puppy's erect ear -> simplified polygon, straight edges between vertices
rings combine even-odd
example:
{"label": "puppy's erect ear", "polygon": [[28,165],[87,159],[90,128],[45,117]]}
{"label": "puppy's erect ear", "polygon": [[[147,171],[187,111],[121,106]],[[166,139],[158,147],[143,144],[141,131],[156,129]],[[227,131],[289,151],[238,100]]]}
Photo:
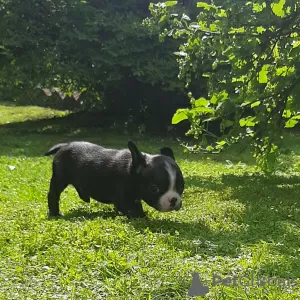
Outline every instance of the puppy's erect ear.
{"label": "puppy's erect ear", "polygon": [[171,158],[175,161],[175,157],[172,149],[168,147],[163,147],[165,148],[161,148],[160,151],[161,155],[163,155],[167,156]]}
{"label": "puppy's erect ear", "polygon": [[132,157],[132,165],[133,167],[137,172],[141,170],[139,169],[146,166],[146,160],[144,155],[140,152],[135,144],[131,141],[128,142],[128,147],[131,153]]}

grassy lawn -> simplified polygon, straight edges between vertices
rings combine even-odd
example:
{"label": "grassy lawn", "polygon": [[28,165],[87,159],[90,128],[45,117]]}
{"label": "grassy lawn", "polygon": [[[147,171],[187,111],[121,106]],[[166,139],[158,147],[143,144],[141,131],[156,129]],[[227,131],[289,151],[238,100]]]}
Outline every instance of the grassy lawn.
{"label": "grassy lawn", "polygon": [[[184,154],[179,146],[172,140],[133,135],[126,135],[105,129],[85,129],[48,119],[54,116],[63,116],[66,112],[30,107],[14,107],[0,105],[0,292],[1,299],[189,299],[188,290],[192,283],[192,273],[199,273],[201,281],[210,288],[204,299],[300,299],[300,286],[296,280],[288,284],[255,286],[245,278],[241,281],[247,286],[219,285],[213,286],[213,277],[253,277],[259,279],[263,276],[290,279],[300,278],[300,182],[299,178],[300,138],[296,135],[289,135],[286,143],[293,146],[293,151],[282,159],[277,174],[266,178],[256,171],[251,157],[235,150],[218,156],[192,155]],[[47,200],[52,158],[42,156],[55,143],[74,140],[87,140],[111,147],[125,147],[129,138],[135,140],[143,151],[154,153],[163,145],[173,146],[178,162],[182,169],[186,180],[186,188],[183,199],[183,208],[177,212],[161,214],[144,205],[149,218],[140,220],[129,220],[125,217],[117,216],[111,206],[92,201],[89,205],[80,200],[72,186],[66,189],[61,198],[61,208],[64,218],[55,220],[47,217]],[[10,127],[10,123],[19,123]]]}

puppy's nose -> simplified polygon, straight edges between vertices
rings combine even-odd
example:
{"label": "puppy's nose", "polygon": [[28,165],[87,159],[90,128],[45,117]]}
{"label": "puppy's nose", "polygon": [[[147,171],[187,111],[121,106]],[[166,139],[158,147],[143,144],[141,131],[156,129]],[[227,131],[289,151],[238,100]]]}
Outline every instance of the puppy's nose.
{"label": "puppy's nose", "polygon": [[173,197],[170,202],[171,206],[174,207],[176,203],[177,199],[176,197]]}

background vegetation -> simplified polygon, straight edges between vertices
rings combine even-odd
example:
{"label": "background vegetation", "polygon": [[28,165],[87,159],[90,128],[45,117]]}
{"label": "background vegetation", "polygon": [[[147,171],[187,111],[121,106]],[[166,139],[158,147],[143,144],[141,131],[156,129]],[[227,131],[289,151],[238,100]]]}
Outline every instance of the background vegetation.
{"label": "background vegetation", "polygon": [[[191,122],[190,134],[200,141],[195,144],[194,150],[219,151],[229,145],[242,141],[249,144],[259,166],[265,171],[273,171],[282,141],[284,128],[291,128],[295,126],[300,118],[299,112],[300,104],[299,92],[300,44],[299,32],[300,26],[300,1],[288,0],[262,1],[216,1],[211,3],[197,2],[198,14],[195,18],[190,18],[187,14],[178,12],[177,1],[171,1],[151,6],[152,18],[148,23],[150,27],[160,24],[164,29],[160,37],[167,39],[171,36],[182,41],[177,53],[180,69],[180,76],[186,83],[187,87],[200,76],[207,78],[207,88],[205,94],[189,92],[189,96],[191,100],[191,108],[178,110],[173,119],[174,124],[187,119]],[[220,121],[220,129],[224,136],[212,144],[206,139],[209,134],[209,123]]]}
{"label": "background vegetation", "polygon": [[[0,1],[0,93],[2,99],[24,104],[36,104],[62,108],[86,110],[92,107],[107,111],[107,115],[111,115],[124,124],[124,120],[146,125],[153,129],[165,129],[177,107],[189,105],[183,89],[183,83],[178,80],[178,67],[173,53],[178,46],[176,41],[170,40],[162,45],[159,41],[157,32],[142,26],[142,22],[149,14],[149,1],[128,0],[124,1],[44,1],[36,0],[14,1]],[[46,97],[40,88],[50,88],[58,87],[67,97],[63,102],[55,92],[51,98]],[[72,97],[73,90],[83,94],[76,103]]]}

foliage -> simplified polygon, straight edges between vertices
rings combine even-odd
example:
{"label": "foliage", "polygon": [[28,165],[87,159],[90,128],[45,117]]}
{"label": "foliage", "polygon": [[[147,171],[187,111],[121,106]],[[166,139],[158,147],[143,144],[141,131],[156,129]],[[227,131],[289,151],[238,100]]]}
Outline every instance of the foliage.
{"label": "foliage", "polygon": [[176,94],[179,101],[183,95],[183,86],[177,78],[178,68],[175,58],[170,55],[178,46],[174,40],[163,45],[159,43],[156,31],[149,32],[146,27],[142,26],[142,21],[148,14],[149,1],[138,2],[134,0],[119,1],[73,0],[64,1],[16,0],[0,0],[0,89],[2,97],[28,100],[32,97],[37,98],[41,96],[42,92],[37,86],[48,88],[57,87],[71,98],[74,90],[82,94],[80,100],[85,107],[89,107],[100,100],[102,105],[112,111],[127,116],[130,112],[136,116],[143,113],[148,117],[162,99],[166,99],[162,106],[170,108],[167,114],[170,119],[176,108]]}
{"label": "foliage", "polygon": [[[47,215],[47,194],[51,173],[51,158],[43,157],[43,153],[54,144],[62,141],[84,139],[110,147],[125,147],[128,138],[106,130],[69,131],[62,125],[65,134],[26,132],[27,127],[24,122],[22,135],[11,129],[7,131],[0,126],[1,141],[0,152],[0,299],[134,299],[190,299],[187,293],[192,281],[192,272],[200,272],[200,277],[210,288],[208,299],[299,299],[300,285],[294,286],[257,286],[241,287],[212,285],[212,275],[229,276],[272,276],[283,279],[299,278],[300,217],[299,188],[299,176],[293,176],[288,169],[284,174],[267,178],[255,173],[250,160],[248,165],[237,164],[235,153],[222,153],[214,159],[198,154],[193,156],[183,153],[178,145],[170,140],[142,138],[137,141],[143,151],[154,153],[164,145],[174,146],[175,155],[185,175],[186,183],[182,211],[163,214],[145,206],[149,218],[144,220],[129,220],[116,214],[110,205],[98,204],[93,200],[89,205],[78,198],[75,189],[68,187],[63,193],[61,202],[64,219],[49,219]],[[0,115],[7,121],[14,122],[8,118],[18,112],[18,107],[0,106]],[[293,137],[295,155],[290,157],[300,162],[300,138]],[[38,110],[35,117],[51,117],[53,112],[48,110]],[[225,163],[225,157],[233,162],[230,166]],[[23,109],[25,122],[29,111]],[[253,201],[259,193],[260,201]],[[16,121],[22,122],[21,113]]]}
{"label": "foliage", "polygon": [[[206,151],[219,151],[225,147],[241,140],[246,140],[250,143],[258,164],[264,171],[272,171],[280,148],[283,129],[294,127],[300,119],[299,81],[300,77],[300,2],[292,0],[254,1],[248,1],[217,0],[211,3],[205,2],[197,2],[199,14],[195,20],[184,14],[173,13],[178,11],[175,0],[152,6],[152,22],[158,24],[163,20],[168,20],[168,28],[164,29],[161,37],[165,39],[171,36],[182,41],[181,45],[177,53],[180,70],[180,77],[185,80],[187,87],[193,82],[194,78],[202,76],[207,82],[207,94],[197,94],[189,93],[191,104],[191,109],[179,109],[173,117],[173,125],[187,119],[192,124],[189,133],[199,140],[193,149],[197,150],[205,148]],[[216,144],[208,144],[207,139],[207,125],[219,119],[221,132],[226,133]]]}

